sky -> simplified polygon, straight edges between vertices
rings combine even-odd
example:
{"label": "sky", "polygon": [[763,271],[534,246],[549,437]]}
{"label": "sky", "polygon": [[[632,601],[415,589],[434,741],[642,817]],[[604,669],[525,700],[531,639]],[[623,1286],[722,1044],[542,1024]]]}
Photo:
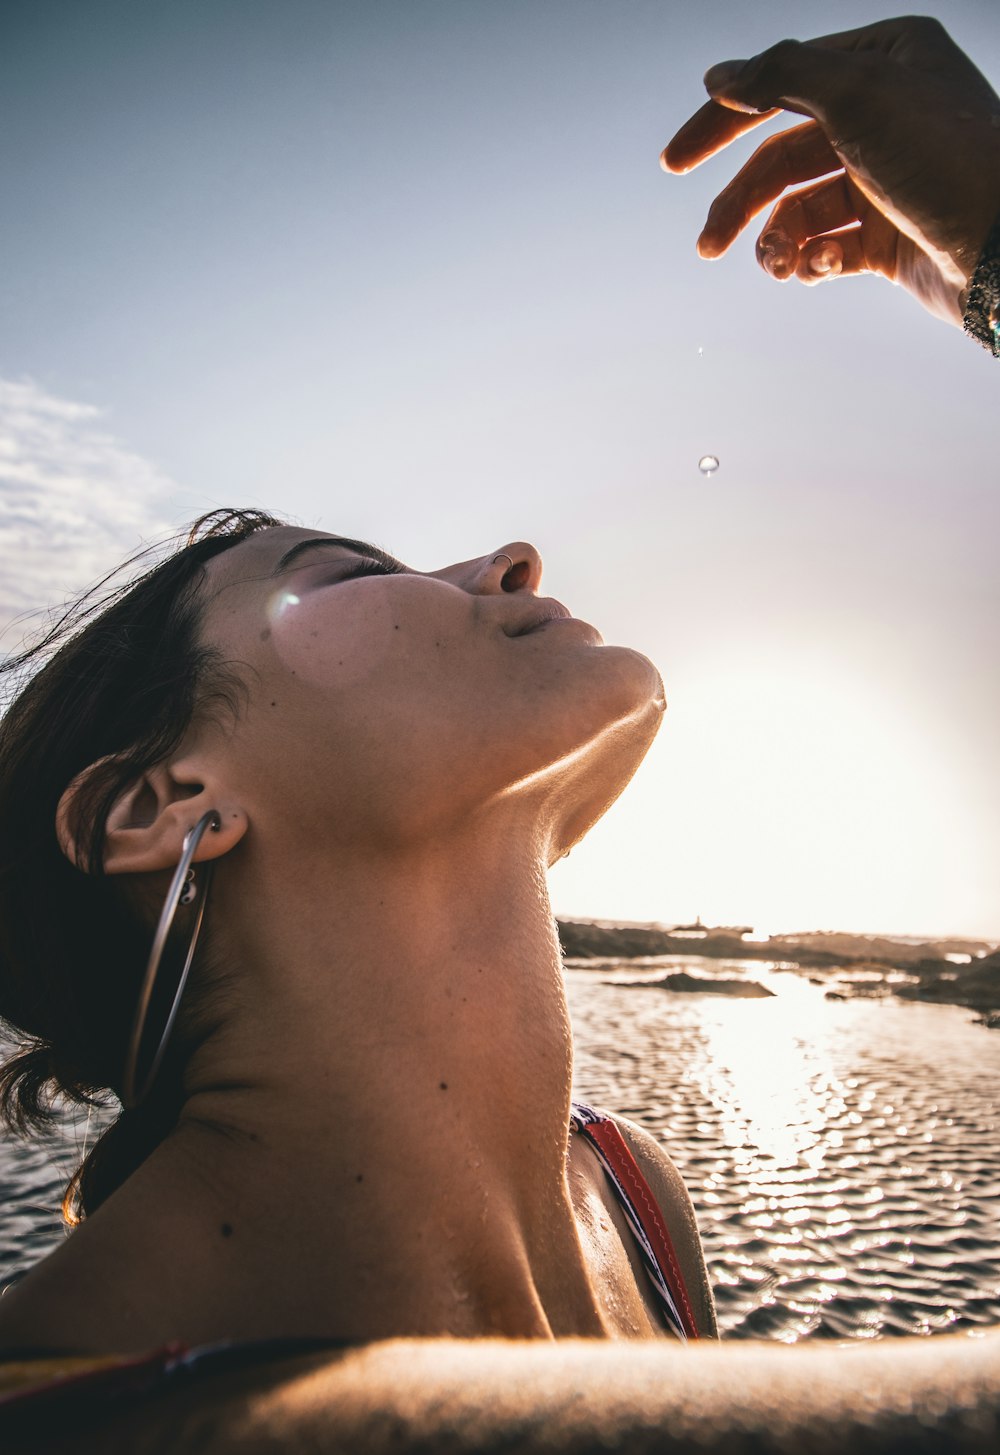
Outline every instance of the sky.
{"label": "sky", "polygon": [[[1000,641],[998,365],[879,278],[778,286],[755,266],[751,235],[711,265],[694,248],[709,203],[766,132],[757,132],[684,179],[661,173],[658,152],[704,97],[700,76],[712,62],[882,18],[866,3],[672,3],[632,0],[7,0],[0,10],[0,617],[7,651],[51,607],[148,540],[217,505],[262,505],[321,529],[375,540],[422,570],[530,539],[545,558],[544,592],[659,665],[670,707],[655,745],[624,797],[552,876],[556,912],[580,917],[753,925],[760,933],[813,929],[1000,938]],[[932,9],[996,85],[1000,82],[1000,16],[994,0],[943,0]],[[708,480],[696,465],[710,451],[722,464]]]}

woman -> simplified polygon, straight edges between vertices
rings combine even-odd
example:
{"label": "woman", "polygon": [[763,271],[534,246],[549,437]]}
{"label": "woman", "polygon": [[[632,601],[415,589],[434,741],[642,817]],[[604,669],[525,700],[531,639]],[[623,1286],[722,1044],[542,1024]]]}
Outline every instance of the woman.
{"label": "woman", "polygon": [[[121,612],[16,710],[3,742],[3,963],[21,968],[4,1006],[24,1028],[57,1042],[7,1079],[24,1112],[52,1070],[68,1088],[122,1084],[140,963],[191,825],[202,824],[190,914],[196,923],[209,863],[219,868],[191,985],[157,1080],[80,1181],[83,1204],[98,1209],[60,1252],[2,1301],[0,1337],[11,1347],[144,1348],[171,1327],[190,1337],[338,1329],[355,1338],[389,1329],[630,1334],[659,1331],[625,1226],[581,1114],[569,1136],[569,1042],[542,871],[622,789],[663,711],[659,680],[642,657],[600,646],[595,633],[537,596],[538,557],[518,544],[433,576],[390,572],[370,547],[332,542],[278,565],[305,537],[268,519],[236,518],[197,542]],[[997,1332],[979,1338],[887,1341],[858,1355],[819,1348],[706,1347],[679,1361],[665,1345],[393,1343],[237,1376],[112,1417],[74,1449],[135,1451],[154,1429],[160,1449],[448,1449],[813,1450],[995,1450],[1000,1421]],[[772,50],[709,72],[710,101],[673,139],[664,164],[686,171],[779,107],[812,118],[781,141],[765,143],[720,197],[699,244],[712,257],[789,184],[808,186],[778,203],[757,255],[771,274],[806,281],[880,271],[1000,355],[1000,137],[1000,99],[935,21],[904,19]],[[713,1325],[688,1206],[670,1166],[635,1129],[619,1124],[670,1225],[701,1331]],[[64,932],[51,914],[29,921],[23,906],[53,901],[74,908]],[[156,1032],[130,1079],[141,1094],[159,1045]]]}
{"label": "woman", "polygon": [[[522,541],[433,573],[415,572],[365,543],[309,533],[251,512],[207,520],[188,545],[90,620],[35,677],[3,722],[4,1014],[38,1043],[4,1072],[8,1112],[28,1123],[49,1085],[81,1098],[108,1087],[131,1106],[91,1156],[78,1181],[83,1226],[0,1303],[2,1346],[131,1354],[177,1338],[188,1344],[298,1336],[367,1341],[396,1334],[645,1337],[715,1333],[712,1301],[693,1216],[679,1177],[655,1142],[634,1126],[619,1124],[672,1236],[680,1266],[674,1320],[643,1254],[584,1112],[571,1133],[571,1038],[545,874],[620,793],[649,746],[665,709],[659,674],[638,652],[604,645],[598,631],[539,593],[542,562]],[[146,1019],[136,1024],[150,942],[158,925],[181,949],[159,963]],[[187,946],[202,914],[204,927],[161,1066],[155,1066]],[[193,873],[182,902],[162,910],[187,842]]]}

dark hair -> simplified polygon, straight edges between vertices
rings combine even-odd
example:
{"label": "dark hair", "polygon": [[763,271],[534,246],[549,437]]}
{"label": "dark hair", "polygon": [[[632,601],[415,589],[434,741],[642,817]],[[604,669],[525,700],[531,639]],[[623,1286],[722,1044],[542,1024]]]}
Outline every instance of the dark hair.
{"label": "dark hair", "polygon": [[[120,569],[147,566],[139,577],[116,588],[109,585],[120,573],[106,577],[55,622],[38,643],[0,665],[16,693],[0,723],[0,1018],[19,1050],[0,1070],[0,1121],[23,1135],[52,1120],[59,1098],[93,1106],[120,1089],[127,1040],[151,937],[133,899],[102,872],[106,816],[123,790],[177,747],[196,712],[238,711],[241,681],[215,650],[198,642],[198,589],[205,563],[258,531],[285,523],[259,510],[224,510],[202,516],[192,527],[181,547],[151,567],[145,550]],[[68,1187],[62,1209],[69,1222],[93,1210],[119,1186],[170,1130],[180,1109],[178,1078],[165,1067],[147,1103],[122,1113],[94,1147]],[[74,822],[88,873],[73,866],[59,848],[54,826],[59,799],[75,777],[100,760],[106,760],[88,779],[74,809]]]}

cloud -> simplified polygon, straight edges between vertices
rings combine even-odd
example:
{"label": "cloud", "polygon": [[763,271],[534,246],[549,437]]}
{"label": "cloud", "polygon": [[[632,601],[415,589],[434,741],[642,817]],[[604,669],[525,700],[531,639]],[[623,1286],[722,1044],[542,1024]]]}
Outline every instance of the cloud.
{"label": "cloud", "polygon": [[170,500],[177,487],[139,455],[131,452],[101,425],[102,411],[94,406],[53,396],[31,380],[0,380],[0,632],[5,650],[15,650],[20,630],[32,635],[46,609],[57,607],[101,577],[150,540],[170,531]]}

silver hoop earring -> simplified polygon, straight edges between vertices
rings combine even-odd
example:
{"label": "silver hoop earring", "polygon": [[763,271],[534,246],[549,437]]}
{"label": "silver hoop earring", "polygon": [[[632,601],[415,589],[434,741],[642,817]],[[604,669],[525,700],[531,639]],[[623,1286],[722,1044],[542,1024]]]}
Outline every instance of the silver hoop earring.
{"label": "silver hoop earring", "polygon": [[168,891],[154,937],[131,1030],[123,1077],[122,1102],[126,1108],[134,1108],[146,1097],[157,1074],[174,1024],[202,926],[212,871],[211,863],[202,866],[201,892],[183,966],[166,1020],[148,1070],[141,1084],[137,1085],[137,1071],[141,1045],[146,1031],[151,1001],[165,947],[179,906],[191,904],[199,893],[192,862],[203,835],[210,828],[216,832],[222,827],[218,814],[211,810],[205,814],[185,837],[180,858]]}
{"label": "silver hoop earring", "polygon": [[506,553],[498,553],[493,559],[492,564],[495,564],[497,560],[506,559],[510,563],[508,569],[512,570],[514,566],[514,560]]}

